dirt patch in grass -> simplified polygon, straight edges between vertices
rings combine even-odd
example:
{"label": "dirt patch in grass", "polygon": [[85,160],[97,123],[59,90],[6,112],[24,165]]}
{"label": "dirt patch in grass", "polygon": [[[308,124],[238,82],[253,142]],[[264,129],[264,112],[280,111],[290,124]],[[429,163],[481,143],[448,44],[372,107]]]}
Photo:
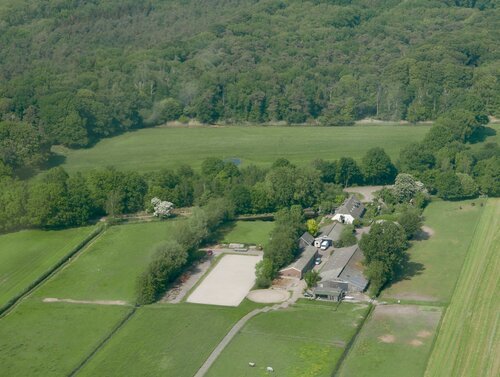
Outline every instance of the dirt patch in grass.
{"label": "dirt patch in grass", "polygon": [[386,334],[386,335],[379,336],[378,338],[381,342],[386,343],[394,343],[396,340],[395,336],[390,334]]}
{"label": "dirt patch in grass", "polygon": [[419,241],[427,240],[434,236],[435,234],[435,230],[428,226],[424,225],[418,233],[417,232],[413,238],[414,240]]}
{"label": "dirt patch in grass", "polygon": [[426,330],[422,330],[417,333],[417,337],[422,338],[426,338],[432,335],[432,333],[431,332]]}
{"label": "dirt patch in grass", "polygon": [[127,302],[119,300],[78,300],[68,299],[48,298],[44,298],[43,301],[45,303],[49,303],[62,302],[76,304],[85,304],[106,305],[117,305],[122,306],[127,305]]}
{"label": "dirt patch in grass", "polygon": [[410,341],[409,344],[415,347],[419,347],[423,345],[424,343],[421,341],[417,339],[414,339]]}

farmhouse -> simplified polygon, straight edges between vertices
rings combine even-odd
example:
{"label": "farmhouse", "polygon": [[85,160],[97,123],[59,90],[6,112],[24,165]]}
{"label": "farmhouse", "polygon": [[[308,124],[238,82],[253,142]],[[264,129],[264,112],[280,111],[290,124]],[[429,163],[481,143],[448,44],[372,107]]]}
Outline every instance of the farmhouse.
{"label": "farmhouse", "polygon": [[327,241],[330,247],[334,241],[339,241],[341,233],[344,228],[344,225],[340,223],[333,223],[328,225],[321,228],[319,237],[314,240],[314,247],[320,248],[323,242]]}
{"label": "farmhouse", "polygon": [[346,199],[342,205],[338,207],[332,219],[338,221],[342,223],[352,224],[355,219],[359,219],[363,216],[365,209],[364,205],[353,196],[355,195],[351,195],[348,199]]}
{"label": "farmhouse", "polygon": [[320,272],[321,281],[313,291],[314,295],[319,298],[335,299],[335,297],[340,297],[335,293],[338,291],[343,294],[346,292],[363,292],[368,284],[368,280],[363,276],[363,267],[362,262],[364,258],[363,254],[357,245],[336,249]]}
{"label": "farmhouse", "polygon": [[304,274],[314,266],[314,261],[317,256],[317,248],[313,246],[309,245],[302,249],[301,254],[298,259],[288,266],[279,271],[283,277],[284,276],[293,277],[301,279],[303,278]]}

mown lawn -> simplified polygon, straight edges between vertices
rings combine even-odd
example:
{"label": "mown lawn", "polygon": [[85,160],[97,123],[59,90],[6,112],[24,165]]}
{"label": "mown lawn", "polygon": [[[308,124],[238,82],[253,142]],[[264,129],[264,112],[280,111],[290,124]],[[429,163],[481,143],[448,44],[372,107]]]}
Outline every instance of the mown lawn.
{"label": "mown lawn", "polygon": [[237,321],[258,305],[245,301],[240,306],[236,308],[191,304],[159,304],[140,308],[128,323],[120,329],[106,346],[97,353],[81,371],[80,376],[161,376],[192,377],[208,357],[212,351]]}
{"label": "mown lawn", "polygon": [[42,303],[29,300],[21,304],[6,316],[0,319],[0,375],[12,377],[47,376],[67,376],[79,365],[131,309],[130,307],[85,305],[81,305],[58,303]]}
{"label": "mown lawn", "polygon": [[500,302],[498,295],[500,287],[500,199],[490,199],[480,220],[466,259],[450,304],[444,317],[425,375],[427,377],[450,376],[464,377],[469,376],[496,377],[500,375],[500,333],[499,324]]}
{"label": "mown lawn", "polygon": [[477,224],[484,208],[480,205],[485,200],[474,200],[455,202],[448,202],[435,200],[424,211],[425,225],[431,228],[434,233],[429,239],[412,242],[412,246],[409,250],[410,257],[409,274],[405,279],[398,282],[383,291],[382,298],[392,298],[423,301],[432,301],[449,302],[459,275]]}
{"label": "mown lawn", "polygon": [[94,227],[83,227],[58,231],[27,230],[3,235],[0,236],[0,307],[16,295],[20,293],[26,288],[35,280],[52,267],[82,241],[85,237],[91,233]]}
{"label": "mown lawn", "polygon": [[34,295],[40,298],[50,297],[55,298],[87,300],[123,300],[131,303],[135,301],[136,293],[136,282],[138,277],[145,269],[150,259],[155,245],[169,237],[172,233],[176,222],[181,220],[169,220],[171,221],[123,225],[111,227],[81,254],[66,267],[37,290]]}
{"label": "mown lawn", "polygon": [[[256,376],[267,376],[266,366],[274,367],[274,376],[299,377],[330,377],[347,344],[355,333],[357,328],[368,311],[368,306],[343,303],[336,311],[336,305],[331,303],[301,300],[291,308],[260,314],[249,321],[231,342],[219,357],[206,375],[211,377]],[[254,362],[257,366],[249,367],[248,362]]]}
{"label": "mown lawn", "polygon": [[362,328],[354,344],[343,363],[339,373],[339,377],[421,377],[425,370],[435,333],[441,314],[441,308],[434,307],[395,305],[376,306],[374,311]]}
{"label": "mown lawn", "polygon": [[238,126],[216,127],[160,127],[140,130],[100,141],[93,148],[74,150],[56,150],[67,157],[63,167],[70,172],[88,170],[96,167],[113,166],[121,170],[149,171],[165,167],[172,168],[184,163],[199,168],[206,157],[218,157],[226,159],[239,159],[243,165],[254,164],[269,167],[278,157],[284,157],[297,164],[302,165],[308,164],[317,158],[336,159],[346,155],[359,160],[369,148],[382,147],[394,159],[398,156],[400,149],[409,143],[422,140],[430,126],[424,125],[413,126],[409,125],[366,125],[349,127],[276,127],[252,126],[248,127]]}
{"label": "mown lawn", "polygon": [[269,241],[270,234],[274,226],[274,222],[270,221],[238,221],[228,226],[228,232],[224,236],[223,243],[239,243],[261,245],[265,246]]}

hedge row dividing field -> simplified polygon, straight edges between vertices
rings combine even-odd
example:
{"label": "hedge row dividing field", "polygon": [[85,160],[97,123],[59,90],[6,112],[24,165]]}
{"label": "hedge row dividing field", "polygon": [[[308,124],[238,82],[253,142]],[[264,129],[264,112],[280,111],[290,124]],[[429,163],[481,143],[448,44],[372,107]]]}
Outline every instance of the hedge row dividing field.
{"label": "hedge row dividing field", "polygon": [[83,227],[57,231],[28,230],[2,235],[0,237],[0,308],[14,297],[22,292],[41,276],[48,271],[82,241],[85,237],[91,233],[94,227]]}
{"label": "hedge row dividing field", "polygon": [[217,345],[238,320],[258,305],[245,300],[238,308],[191,304],[159,304],[139,308],[134,315],[90,361],[77,375],[81,376],[161,376],[192,377]]}
{"label": "hedge row dividing field", "polygon": [[[336,303],[301,300],[298,303],[287,309],[263,313],[251,319],[236,336],[222,353],[207,373],[207,377],[234,377],[267,376],[266,366],[273,366],[276,376],[299,377],[330,377],[347,346],[367,314],[369,305],[342,303],[338,308]],[[249,367],[249,362],[254,362],[256,367]]]}
{"label": "hedge row dividing field", "polygon": [[113,329],[132,308],[121,306],[87,305],[59,303],[43,303],[28,299],[19,304],[13,311],[0,320],[0,375],[12,377],[49,376],[68,376],[81,362]]}
{"label": "hedge row dividing field", "polygon": [[426,377],[451,376],[463,377],[470,376],[495,377],[500,375],[500,335],[499,324],[500,302],[497,297],[500,289],[500,200],[494,200],[490,199],[480,220],[454,293],[450,304],[445,314],[425,375]]}
{"label": "hedge row dividing field", "polygon": [[400,150],[408,144],[422,140],[431,125],[367,125],[348,127],[245,127],[239,126],[217,127],[159,127],[131,132],[101,141],[92,148],[75,150],[56,150],[66,158],[63,166],[66,170],[72,172],[88,170],[97,167],[114,166],[121,170],[149,171],[162,168],[174,168],[182,164],[187,164],[199,169],[203,160],[208,157],[230,158],[239,159],[243,165],[254,164],[268,167],[278,158],[284,157],[299,165],[308,164],[317,158],[332,159],[343,157],[352,157],[359,160],[372,147],[382,147],[394,160],[398,155]]}
{"label": "hedge row dividing field", "polygon": [[119,300],[134,304],[136,296],[136,282],[139,276],[146,268],[155,245],[168,238],[173,231],[176,222],[181,220],[171,220],[163,222],[141,223],[116,226],[111,227],[81,255],[69,265],[48,281],[34,293],[34,297],[42,299],[49,298],[84,300]]}

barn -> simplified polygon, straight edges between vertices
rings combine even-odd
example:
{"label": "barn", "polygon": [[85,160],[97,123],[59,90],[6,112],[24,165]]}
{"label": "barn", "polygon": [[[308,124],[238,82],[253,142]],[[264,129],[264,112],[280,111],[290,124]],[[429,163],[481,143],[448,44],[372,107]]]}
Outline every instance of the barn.
{"label": "barn", "polygon": [[353,196],[355,195],[351,195],[348,199],[346,199],[342,205],[336,209],[335,213],[332,219],[337,221],[341,223],[352,224],[356,219],[360,219],[363,215],[365,211],[364,205]]}

